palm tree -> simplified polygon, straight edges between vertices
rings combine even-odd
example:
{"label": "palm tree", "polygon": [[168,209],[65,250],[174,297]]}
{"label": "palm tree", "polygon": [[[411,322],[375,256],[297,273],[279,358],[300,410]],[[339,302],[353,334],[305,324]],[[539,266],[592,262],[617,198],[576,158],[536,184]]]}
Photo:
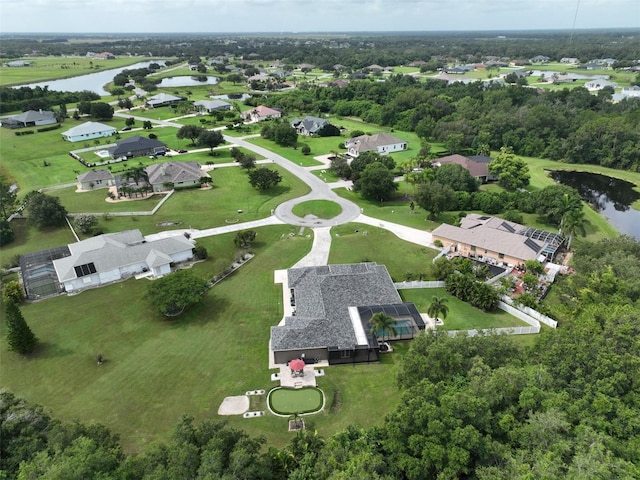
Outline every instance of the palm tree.
{"label": "palm tree", "polygon": [[561,233],[567,237],[567,250],[570,250],[573,236],[579,232],[582,236],[586,236],[585,223],[585,217],[584,212],[581,207],[580,209],[570,210],[563,215],[561,225]]}
{"label": "palm tree", "polygon": [[397,331],[395,327],[396,322],[394,318],[388,315],[383,312],[378,312],[373,315],[369,321],[370,325],[370,330],[373,336],[377,336],[377,332],[382,331],[382,336],[383,342],[385,339],[385,334],[387,333],[391,336],[397,336]]}
{"label": "palm tree", "polygon": [[428,308],[427,312],[429,316],[438,320],[441,315],[443,320],[445,319],[450,308],[446,305],[447,299],[443,297],[434,296],[430,305]]}

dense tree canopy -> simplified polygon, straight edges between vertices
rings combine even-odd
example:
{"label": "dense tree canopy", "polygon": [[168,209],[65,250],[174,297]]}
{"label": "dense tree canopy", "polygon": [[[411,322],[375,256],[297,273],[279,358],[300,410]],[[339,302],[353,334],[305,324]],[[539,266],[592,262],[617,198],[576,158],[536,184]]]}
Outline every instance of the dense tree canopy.
{"label": "dense tree canopy", "polygon": [[386,166],[379,162],[375,162],[366,166],[359,177],[354,183],[354,190],[360,192],[363,197],[375,201],[384,201],[390,199],[398,188],[398,184],[394,182],[394,174]]}
{"label": "dense tree canopy", "polygon": [[171,274],[165,276],[152,282],[148,290],[148,298],[156,309],[165,316],[174,316],[180,314],[188,306],[199,302],[206,290],[207,282],[196,276],[191,272],[184,270],[180,270]]}
{"label": "dense tree canopy", "polygon": [[282,176],[278,171],[270,169],[266,167],[258,167],[260,168],[251,169],[248,174],[249,176],[249,181],[251,185],[261,191],[266,191],[272,189],[282,181]]}
{"label": "dense tree canopy", "polygon": [[26,199],[28,218],[29,223],[39,228],[56,227],[65,225],[67,212],[63,205],[62,206],[58,197],[50,196],[40,192],[31,192]]}

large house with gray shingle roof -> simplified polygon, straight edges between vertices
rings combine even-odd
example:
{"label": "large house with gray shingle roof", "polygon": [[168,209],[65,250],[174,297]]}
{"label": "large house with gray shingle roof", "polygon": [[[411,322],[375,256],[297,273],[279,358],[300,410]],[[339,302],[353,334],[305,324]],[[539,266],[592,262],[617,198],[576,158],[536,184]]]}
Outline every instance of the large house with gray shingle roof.
{"label": "large house with gray shingle roof", "polygon": [[12,128],[20,128],[41,126],[53,124],[57,123],[54,112],[40,110],[38,111],[30,110],[2,120],[2,126]]}
{"label": "large house with gray shingle roof", "polygon": [[510,266],[522,265],[527,260],[551,261],[564,241],[563,237],[558,234],[525,226],[496,217],[474,214],[469,214],[462,219],[459,227],[447,224],[443,224],[432,231],[432,238],[434,242],[439,240],[445,248],[460,255],[481,260],[489,263]]}
{"label": "large house with gray shingle roof", "polygon": [[431,163],[434,167],[438,167],[444,164],[457,164],[469,171],[470,175],[484,183],[497,179],[494,175],[489,172],[489,163],[491,162],[491,158],[486,156],[478,155],[470,157],[463,156],[458,154],[455,154],[432,160]]}
{"label": "large house with gray shingle roof", "polygon": [[152,187],[154,192],[158,192],[184,187],[199,185],[202,177],[209,177],[209,174],[201,170],[201,165],[197,162],[166,162],[149,166],[145,169],[148,177],[148,182]]}
{"label": "large house with gray shingle roof", "polygon": [[377,361],[380,348],[376,334],[372,334],[369,320],[373,314],[383,311],[397,320],[398,338],[411,338],[425,328],[424,322],[413,303],[403,302],[385,266],[373,263],[343,264],[288,269],[282,288],[290,299],[290,313],[280,325],[271,328],[270,346],[275,364],[283,364],[295,358],[311,358],[334,364],[358,363]]}
{"label": "large house with gray shingle roof", "polygon": [[171,264],[187,261],[192,258],[193,242],[182,235],[178,235],[147,242],[139,230],[129,230],[117,233],[101,235],[67,245],[71,255],[52,261],[59,282],[67,293],[95,287],[128,278],[148,271],[155,278],[171,273]]}
{"label": "large house with gray shingle roof", "polygon": [[307,136],[311,136],[316,134],[329,123],[326,119],[310,116],[308,116],[303,119],[294,119],[291,123],[292,128],[295,128],[297,133],[303,135]]}

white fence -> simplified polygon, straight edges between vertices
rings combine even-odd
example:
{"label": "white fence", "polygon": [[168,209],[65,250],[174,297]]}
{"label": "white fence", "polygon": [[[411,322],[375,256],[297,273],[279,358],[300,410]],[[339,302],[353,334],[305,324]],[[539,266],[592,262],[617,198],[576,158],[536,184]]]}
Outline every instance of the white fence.
{"label": "white fence", "polygon": [[404,282],[398,282],[394,283],[396,289],[411,289],[434,288],[442,288],[446,285],[444,281],[406,281]]}
{"label": "white fence", "polygon": [[502,296],[502,300],[512,308],[532,318],[553,328],[557,328],[557,322],[549,317],[538,312],[537,311],[525,306],[514,304],[514,300],[507,296]]}
{"label": "white fence", "polygon": [[474,329],[470,330],[451,330],[447,331],[447,336],[454,337],[461,333],[463,333],[471,337],[480,335],[495,334],[519,335],[526,334],[538,334],[540,330],[540,326],[538,323],[537,327],[533,326],[525,327],[510,327],[478,330]]}

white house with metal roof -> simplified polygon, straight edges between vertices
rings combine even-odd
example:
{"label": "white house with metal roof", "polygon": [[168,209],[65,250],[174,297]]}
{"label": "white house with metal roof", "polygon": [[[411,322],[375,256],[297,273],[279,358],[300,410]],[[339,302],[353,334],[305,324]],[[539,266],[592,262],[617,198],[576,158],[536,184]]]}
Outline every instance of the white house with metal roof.
{"label": "white house with metal roof", "polygon": [[54,260],[53,264],[58,280],[67,293],[100,286],[146,272],[155,277],[161,277],[171,272],[171,264],[191,260],[194,243],[181,234],[148,242],[138,229],[109,234],[104,234],[68,245],[70,256]]}
{"label": "white house with metal roof", "polygon": [[62,133],[61,134],[65,140],[72,142],[84,141],[92,139],[112,136],[117,133],[117,129],[115,127],[97,122],[86,122],[76,126]]}

